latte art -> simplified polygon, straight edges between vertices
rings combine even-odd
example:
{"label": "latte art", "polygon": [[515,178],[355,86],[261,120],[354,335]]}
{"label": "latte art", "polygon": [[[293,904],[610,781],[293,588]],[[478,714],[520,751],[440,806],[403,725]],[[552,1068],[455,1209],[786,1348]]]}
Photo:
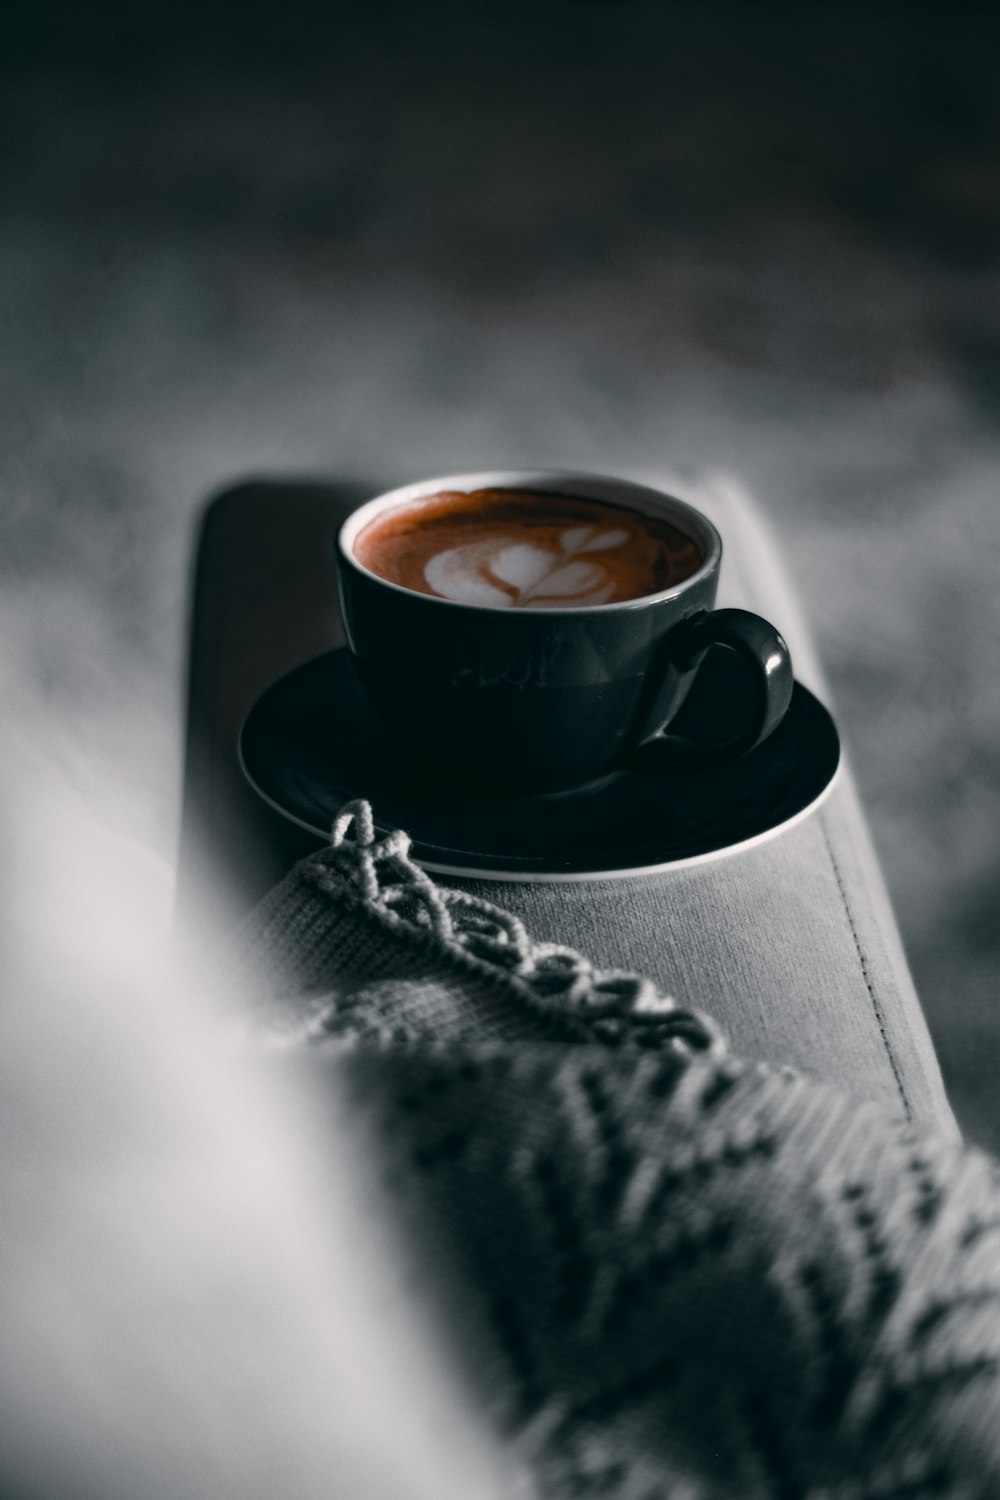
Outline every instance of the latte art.
{"label": "latte art", "polygon": [[693,541],[664,519],[589,499],[520,491],[484,490],[467,493],[443,492],[382,513],[362,529],[355,543],[354,554],[365,567],[400,586],[463,604],[492,608],[551,609],[595,606],[658,592],[692,575],[703,561]]}
{"label": "latte art", "polygon": [[563,532],[555,548],[534,542],[505,542],[503,538],[472,542],[433,555],[424,566],[424,576],[433,593],[461,602],[499,607],[564,607],[569,604],[594,605],[610,601],[615,589],[615,578],[597,557],[582,557],[582,553],[598,553],[620,547],[631,539],[631,533],[624,528],[574,527]]}

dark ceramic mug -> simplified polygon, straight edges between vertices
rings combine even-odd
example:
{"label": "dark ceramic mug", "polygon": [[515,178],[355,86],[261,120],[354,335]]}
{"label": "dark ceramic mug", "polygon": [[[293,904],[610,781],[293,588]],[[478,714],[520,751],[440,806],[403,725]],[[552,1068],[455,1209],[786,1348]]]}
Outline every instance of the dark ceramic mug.
{"label": "dark ceramic mug", "polygon": [[[494,471],[432,478],[376,497],[351,514],[337,536],[337,567],[346,637],[361,681],[379,716],[400,740],[400,756],[419,760],[428,775],[459,791],[559,791],[619,770],[677,770],[729,763],[748,753],[776,728],[790,703],[794,677],[787,646],[775,628],[757,615],[733,609],[714,610],[723,543],[712,522],[688,504],[647,487],[617,479],[563,472]],[[694,574],[664,592],[585,607],[507,609],[457,602],[404,588],[365,568],[354,553],[354,540],[374,515],[440,491],[471,491],[491,487],[589,498],[663,517],[693,541],[704,561]],[[677,727],[690,690],[714,646],[727,647],[740,659],[740,692],[715,715],[713,731]]]}

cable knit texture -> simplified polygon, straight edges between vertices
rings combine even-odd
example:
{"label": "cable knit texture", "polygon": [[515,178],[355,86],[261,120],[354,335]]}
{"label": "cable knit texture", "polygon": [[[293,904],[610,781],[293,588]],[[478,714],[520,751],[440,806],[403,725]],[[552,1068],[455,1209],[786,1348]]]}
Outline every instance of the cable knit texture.
{"label": "cable knit texture", "polygon": [[894,1122],[874,1107],[791,1072],[735,1060],[709,1019],[680,1007],[635,974],[596,972],[581,954],[532,940],[520,923],[481,899],[440,887],[410,861],[405,834],[378,835],[366,803],[344,809],[327,850],[298,866],[242,927],[235,950],[253,1033],[335,1072],[368,1136],[372,1159],[410,1233],[414,1257],[434,1267],[428,1285],[462,1288],[464,1327],[441,1297],[441,1323],[459,1349],[475,1323],[492,1352],[476,1376],[483,1415],[544,1500],[914,1500],[937,1495],[961,1500],[1000,1495],[1000,1169],[985,1155]]}

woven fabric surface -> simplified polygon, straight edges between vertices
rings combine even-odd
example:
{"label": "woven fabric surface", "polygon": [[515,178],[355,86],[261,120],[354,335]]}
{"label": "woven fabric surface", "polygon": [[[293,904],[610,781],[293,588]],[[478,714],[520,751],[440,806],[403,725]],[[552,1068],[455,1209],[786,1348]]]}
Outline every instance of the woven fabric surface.
{"label": "woven fabric surface", "polygon": [[440,1293],[441,1333],[466,1360],[477,1407],[532,1493],[554,1500],[764,1500],[897,1500],[934,1495],[966,1500],[1000,1493],[1000,1168],[988,1157],[785,1068],[735,1059],[712,1023],[637,975],[600,971],[571,949],[534,942],[521,923],[480,898],[441,888],[409,860],[405,835],[377,836],[367,804],[353,804],[338,821],[329,849],[298,866],[240,929],[232,954],[252,1036],[329,1077],[361,1126],[373,1171],[388,1188],[429,1297]]}

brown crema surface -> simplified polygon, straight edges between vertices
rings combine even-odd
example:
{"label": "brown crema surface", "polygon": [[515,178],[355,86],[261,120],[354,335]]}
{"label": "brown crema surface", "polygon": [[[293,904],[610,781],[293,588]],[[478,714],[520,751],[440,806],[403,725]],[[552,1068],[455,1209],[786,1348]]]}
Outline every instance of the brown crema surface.
{"label": "brown crema surface", "polygon": [[561,608],[617,602],[656,593],[680,583],[698,570],[704,559],[692,540],[665,519],[596,500],[534,491],[483,489],[469,492],[449,491],[435,493],[383,512],[362,528],[354,543],[354,556],[368,570],[404,588],[462,602],[498,607]]}

